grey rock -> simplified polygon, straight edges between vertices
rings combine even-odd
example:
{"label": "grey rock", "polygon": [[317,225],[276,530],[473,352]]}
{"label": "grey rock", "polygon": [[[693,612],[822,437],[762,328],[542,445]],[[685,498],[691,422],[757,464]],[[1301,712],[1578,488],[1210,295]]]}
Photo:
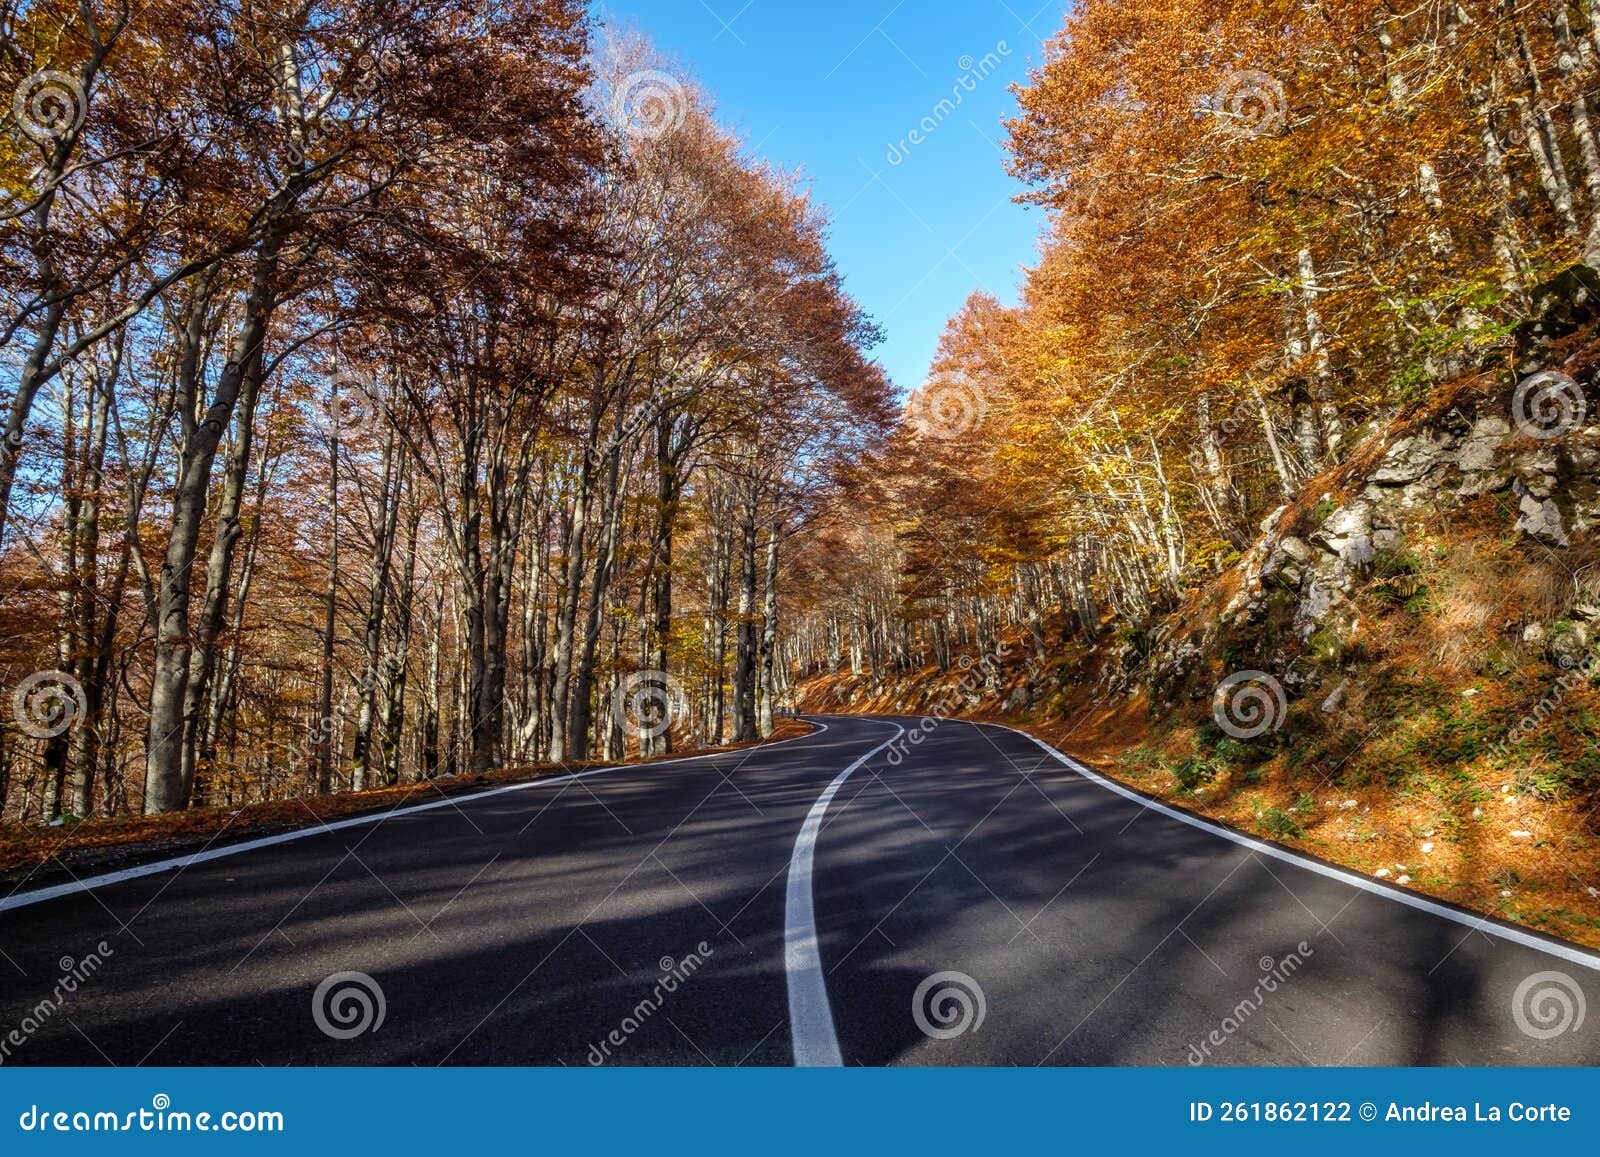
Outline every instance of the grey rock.
{"label": "grey rock", "polygon": [[1296,615],[1295,628],[1302,639],[1309,637],[1320,626],[1327,621],[1334,611],[1338,597],[1334,590],[1320,582],[1314,581],[1302,600]]}
{"label": "grey rock", "polygon": [[1362,502],[1355,502],[1335,510],[1324,522],[1318,533],[1322,536],[1334,538],[1369,534],[1372,526],[1372,512],[1370,506]]}
{"label": "grey rock", "polygon": [[1303,563],[1310,562],[1314,556],[1314,552],[1311,546],[1303,540],[1294,536],[1287,536],[1278,544],[1278,550],[1296,561]]}
{"label": "grey rock", "polygon": [[1305,541],[1293,536],[1286,536],[1273,550],[1260,572],[1260,580],[1264,586],[1293,591],[1298,590],[1303,582],[1307,566],[1314,558],[1315,552]]}
{"label": "grey rock", "polygon": [[1492,471],[1496,465],[1496,452],[1501,443],[1509,436],[1511,429],[1510,423],[1498,416],[1478,420],[1471,432],[1458,451],[1455,464],[1465,473],[1481,473]]}
{"label": "grey rock", "polygon": [[1503,471],[1484,471],[1466,475],[1457,491],[1458,495],[1463,498],[1470,498],[1485,494],[1496,493],[1506,488],[1511,482],[1511,476]]}
{"label": "grey rock", "polygon": [[1519,509],[1520,515],[1515,525],[1516,530],[1540,541],[1551,545],[1568,546],[1570,541],[1564,526],[1561,513],[1555,502],[1548,496],[1539,496],[1519,484],[1518,491],[1520,498]]}
{"label": "grey rock", "polygon": [[1372,507],[1366,501],[1356,501],[1334,511],[1312,537],[1312,541],[1351,567],[1361,568],[1370,564],[1374,555],[1372,536]]}
{"label": "grey rock", "polygon": [[1591,630],[1585,623],[1567,623],[1565,629],[1558,632],[1552,632],[1549,648],[1550,653],[1564,669],[1571,670],[1579,666],[1588,651],[1591,640]]}
{"label": "grey rock", "polygon": [[1454,439],[1439,441],[1431,437],[1416,436],[1403,439],[1390,449],[1369,478],[1372,483],[1381,487],[1405,485],[1416,482],[1445,463]]}

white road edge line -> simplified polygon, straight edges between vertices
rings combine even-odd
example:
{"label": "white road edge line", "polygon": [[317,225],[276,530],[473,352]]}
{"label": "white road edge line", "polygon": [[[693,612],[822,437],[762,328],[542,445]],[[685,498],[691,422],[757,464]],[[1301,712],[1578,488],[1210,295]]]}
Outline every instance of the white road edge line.
{"label": "white road edge line", "polygon": [[[728,751],[680,757],[641,764],[622,764],[551,778],[530,781],[374,814],[336,821],[116,871],[0,899],[0,913],[69,895],[311,837],[516,792],[557,785],[622,770],[639,770],[750,753],[753,748],[736,748]],[[813,721],[818,730],[759,747],[769,749],[816,737],[830,730],[825,723]]]}
{"label": "white road edge line", "polygon": [[1001,724],[968,722],[975,726],[996,727],[1028,738],[1072,771],[1102,787],[1147,808],[1261,854],[1352,886],[1361,890],[1518,944],[1592,970],[1600,971],[1600,957],[1577,948],[1549,941],[1484,917],[1475,917],[1450,907],[1274,845],[1250,838],[1188,812],[1156,802],[1097,773],[1029,733]]}
{"label": "white road edge line", "polygon": [[858,758],[834,778],[814,803],[796,839],[788,873],[785,916],[784,955],[793,1056],[796,1067],[842,1067],[842,1061],[818,945],[813,895],[813,867],[815,846],[829,803],[843,784],[858,768],[905,735],[905,728],[896,724],[896,734]]}

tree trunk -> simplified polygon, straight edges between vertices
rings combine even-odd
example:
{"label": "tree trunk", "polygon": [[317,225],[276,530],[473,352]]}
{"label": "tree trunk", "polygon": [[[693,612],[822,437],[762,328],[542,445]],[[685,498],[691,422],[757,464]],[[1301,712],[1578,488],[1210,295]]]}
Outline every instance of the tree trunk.
{"label": "tree trunk", "polygon": [[203,422],[198,420],[200,339],[209,302],[209,285],[198,286],[188,317],[179,406],[185,425],[170,523],[170,536],[160,575],[147,747],[144,810],[147,815],[178,810],[187,805],[191,784],[185,777],[183,751],[187,730],[184,712],[192,639],[190,627],[190,583],[214,459],[222,434],[232,419],[246,373],[266,339],[272,303],[272,283],[279,263],[277,230],[272,229],[256,259],[243,315]]}
{"label": "tree trunk", "polygon": [[774,703],[777,693],[775,676],[778,626],[777,590],[779,571],[780,542],[784,524],[779,520],[772,526],[766,553],[762,629],[760,645],[760,687],[758,724],[762,737],[770,736],[774,728]]}
{"label": "tree trunk", "polygon": [[258,346],[243,377],[235,422],[234,440],[225,462],[223,491],[207,568],[206,592],[190,656],[189,673],[184,702],[186,733],[183,748],[184,778],[193,785],[197,802],[206,802],[205,786],[196,782],[196,761],[203,728],[203,711],[216,666],[217,644],[227,606],[235,547],[242,531],[240,518],[250,459],[255,415],[263,371],[262,352]]}
{"label": "tree trunk", "polygon": [[560,591],[553,654],[553,672],[549,758],[556,762],[566,760],[568,753],[569,696],[578,605],[582,595],[585,549],[591,470],[586,457],[580,469],[570,518],[566,522],[564,575]]}
{"label": "tree trunk", "polygon": [[600,501],[601,521],[598,530],[593,579],[572,701],[570,737],[573,759],[588,759],[596,658],[617,546],[618,523],[620,518],[619,499],[619,449],[613,449],[605,463],[604,491]]}
{"label": "tree trunk", "polygon": [[[328,794],[333,788],[333,761],[339,735],[334,716],[333,692],[339,557],[339,428],[336,415],[329,437],[329,461],[330,475],[328,553],[322,624],[316,788],[318,794]],[[329,410],[335,415],[339,412],[336,398]]]}
{"label": "tree trunk", "polygon": [[[672,449],[672,418],[664,410],[658,417],[656,454],[657,488],[656,523],[651,561],[652,573],[652,633],[654,648],[650,661],[654,669],[663,672],[670,671],[673,601],[674,533],[679,499],[679,464]],[[643,740],[641,755],[663,755],[672,753],[672,735],[669,727],[659,735]]]}
{"label": "tree trunk", "polygon": [[374,761],[375,705],[381,691],[383,633],[399,513],[400,484],[397,479],[404,468],[403,458],[398,463],[397,436],[392,427],[387,429],[380,457],[380,484],[375,523],[372,529],[373,549],[368,568],[368,599],[363,635],[364,670],[358,693],[357,717],[352,754],[352,789],[360,792],[367,788]]}
{"label": "tree trunk", "polygon": [[755,617],[757,590],[757,529],[753,497],[746,501],[739,532],[740,579],[734,677],[734,742],[748,742],[758,738],[756,711],[756,682],[759,630]]}

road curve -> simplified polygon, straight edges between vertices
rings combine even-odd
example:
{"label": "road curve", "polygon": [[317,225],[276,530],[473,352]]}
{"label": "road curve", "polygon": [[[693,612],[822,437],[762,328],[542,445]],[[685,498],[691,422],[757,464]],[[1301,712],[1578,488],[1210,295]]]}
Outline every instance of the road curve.
{"label": "road curve", "polygon": [[[916,744],[893,739],[917,720],[826,716],[820,732],[781,744],[477,796],[0,911],[0,1040],[6,1064],[280,1064],[783,1065],[800,1058],[856,1064],[1600,1064],[1600,1018],[1559,1017],[1600,999],[1600,963],[1589,953],[1516,941],[1496,923],[1418,909],[1183,822],[1085,777],[1016,731],[941,721]],[[821,974],[796,1006],[796,960]]]}

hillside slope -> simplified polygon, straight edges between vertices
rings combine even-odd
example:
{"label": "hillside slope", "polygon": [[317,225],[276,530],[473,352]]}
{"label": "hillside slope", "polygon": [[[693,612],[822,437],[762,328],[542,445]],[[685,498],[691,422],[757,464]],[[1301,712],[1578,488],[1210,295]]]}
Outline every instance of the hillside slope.
{"label": "hillside slope", "polygon": [[[798,690],[802,709],[983,716],[1023,725],[1141,790],[1395,883],[1588,944],[1600,944],[1600,584],[1600,415],[1583,394],[1600,360],[1591,322],[1561,316],[1545,324],[1515,377],[1489,371],[1457,380],[1422,406],[1363,432],[1347,462],[1308,483],[1297,501],[1274,512],[1236,563],[1168,614],[1148,623],[1107,621],[1098,640],[1043,654],[1020,629],[993,655],[893,678],[843,672],[810,680]],[[1593,290],[1582,283],[1565,300],[1587,303]]]}

